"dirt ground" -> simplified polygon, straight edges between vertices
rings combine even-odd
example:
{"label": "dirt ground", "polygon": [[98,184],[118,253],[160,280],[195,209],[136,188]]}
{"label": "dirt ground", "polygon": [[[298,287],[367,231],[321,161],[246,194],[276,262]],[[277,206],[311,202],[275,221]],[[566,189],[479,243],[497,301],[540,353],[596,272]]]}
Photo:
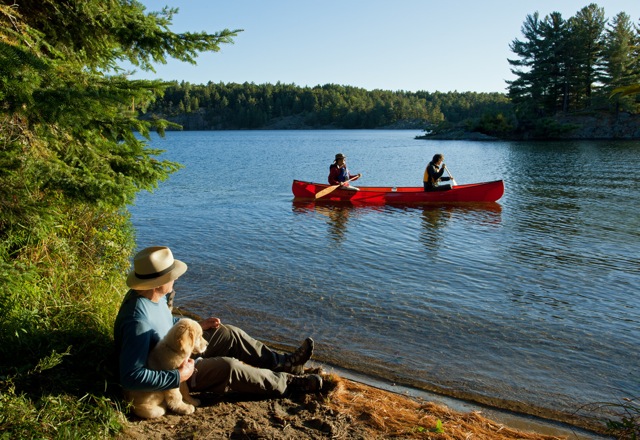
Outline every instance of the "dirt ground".
{"label": "dirt ground", "polygon": [[326,386],[321,394],[305,395],[256,400],[242,396],[221,396],[201,395],[202,404],[193,415],[183,416],[169,414],[154,420],[129,419],[128,427],[118,436],[117,440],[168,439],[344,439],[459,439],[463,440],[480,439],[530,439],[535,440],[564,438],[514,430],[483,417],[478,413],[459,413],[445,407],[379,389],[330,374],[324,375]]}

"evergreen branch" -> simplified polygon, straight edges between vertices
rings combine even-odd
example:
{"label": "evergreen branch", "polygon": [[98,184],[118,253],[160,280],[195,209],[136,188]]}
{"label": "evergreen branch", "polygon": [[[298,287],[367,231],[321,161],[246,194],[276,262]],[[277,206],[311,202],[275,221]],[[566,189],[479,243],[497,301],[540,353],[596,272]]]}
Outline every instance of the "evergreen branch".
{"label": "evergreen branch", "polygon": [[640,84],[635,84],[635,85],[620,87],[616,88],[611,92],[610,97],[611,98],[615,97],[616,95],[625,96],[631,95],[640,94]]}

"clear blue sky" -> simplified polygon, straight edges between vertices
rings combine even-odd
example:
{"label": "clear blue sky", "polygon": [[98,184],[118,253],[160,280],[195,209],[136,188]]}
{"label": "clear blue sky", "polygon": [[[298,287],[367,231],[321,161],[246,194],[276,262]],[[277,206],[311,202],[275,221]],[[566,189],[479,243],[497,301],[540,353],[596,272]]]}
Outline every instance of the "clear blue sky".
{"label": "clear blue sky", "polygon": [[[314,2],[299,0],[141,0],[149,12],[161,10],[163,6],[178,7],[180,12],[174,17],[172,29],[177,32],[194,31],[216,32],[225,29],[245,29],[235,40],[235,44],[222,45],[220,52],[200,55],[196,66],[171,60],[165,65],[158,65],[155,73],[138,72],[134,77],[186,81],[196,84],[212,82],[294,83],[299,86],[312,86],[330,83],[373,89],[442,92],[453,91],[506,92],[506,80],[513,78],[506,58],[513,57],[508,45],[515,38],[522,39],[520,29],[527,15],[538,11],[542,17],[558,10],[566,20],[591,2],[574,0],[329,0]],[[640,0],[601,0],[594,3],[604,8],[606,17],[611,18],[621,11],[628,13],[636,25],[640,24]]]}

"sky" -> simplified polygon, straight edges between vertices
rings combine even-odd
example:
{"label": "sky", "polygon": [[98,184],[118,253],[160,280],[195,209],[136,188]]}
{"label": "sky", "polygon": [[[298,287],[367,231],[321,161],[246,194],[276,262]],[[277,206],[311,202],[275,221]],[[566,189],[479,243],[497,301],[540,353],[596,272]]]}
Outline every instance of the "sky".
{"label": "sky", "polygon": [[[201,32],[213,33],[226,29],[244,29],[234,40],[234,44],[223,44],[219,52],[201,54],[197,60],[197,66],[173,60],[164,65],[156,65],[156,73],[137,71],[131,78],[186,81],[195,84],[204,84],[208,82],[274,84],[278,82],[311,87],[330,83],[367,89],[442,92],[506,92],[506,80],[514,79],[507,58],[515,58],[508,45],[515,39],[522,39],[521,27],[527,15],[539,12],[541,18],[557,10],[566,20],[591,2],[586,0],[327,0],[313,2],[302,0],[139,0],[149,11],[159,11],[164,6],[180,8],[170,28],[175,32]],[[597,5],[604,8],[605,16],[610,19],[620,12],[626,12],[636,25],[640,24],[640,0],[594,0]]]}

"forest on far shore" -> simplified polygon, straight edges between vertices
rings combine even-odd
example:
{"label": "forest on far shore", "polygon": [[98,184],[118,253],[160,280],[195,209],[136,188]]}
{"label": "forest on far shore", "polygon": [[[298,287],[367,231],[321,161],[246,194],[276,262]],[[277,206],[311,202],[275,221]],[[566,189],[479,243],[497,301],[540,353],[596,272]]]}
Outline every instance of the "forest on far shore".
{"label": "forest on far shore", "polygon": [[163,96],[143,111],[142,119],[167,119],[189,130],[288,128],[336,128],[345,129],[398,128],[421,128],[428,133],[441,134],[451,131],[462,131],[502,138],[559,138],[585,121],[584,116],[609,121],[618,114],[637,115],[640,111],[640,96],[616,94],[614,90],[640,83],[640,29],[625,12],[620,12],[612,18],[606,18],[604,9],[591,3],[566,20],[558,11],[542,17],[538,12],[528,15],[521,27],[522,36],[508,45],[515,56],[508,60],[516,79],[507,82],[507,93],[448,92],[367,90],[350,86],[331,84],[302,87],[292,84],[219,83],[193,84],[186,82],[170,82]]}
{"label": "forest on far shore", "polygon": [[484,112],[505,113],[512,111],[510,101],[506,95],[498,93],[451,92],[445,93],[413,92],[376,90],[370,91],[360,88],[333,84],[311,87],[299,87],[294,84],[212,83],[201,85],[174,82],[166,90],[163,98],[155,102],[147,111],[147,117],[154,115],[185,124],[185,129],[257,129],[267,127],[284,118],[296,117],[302,125],[309,128],[322,128],[331,127],[347,129],[376,128],[412,123],[422,127],[447,121],[455,123],[466,120]]}

